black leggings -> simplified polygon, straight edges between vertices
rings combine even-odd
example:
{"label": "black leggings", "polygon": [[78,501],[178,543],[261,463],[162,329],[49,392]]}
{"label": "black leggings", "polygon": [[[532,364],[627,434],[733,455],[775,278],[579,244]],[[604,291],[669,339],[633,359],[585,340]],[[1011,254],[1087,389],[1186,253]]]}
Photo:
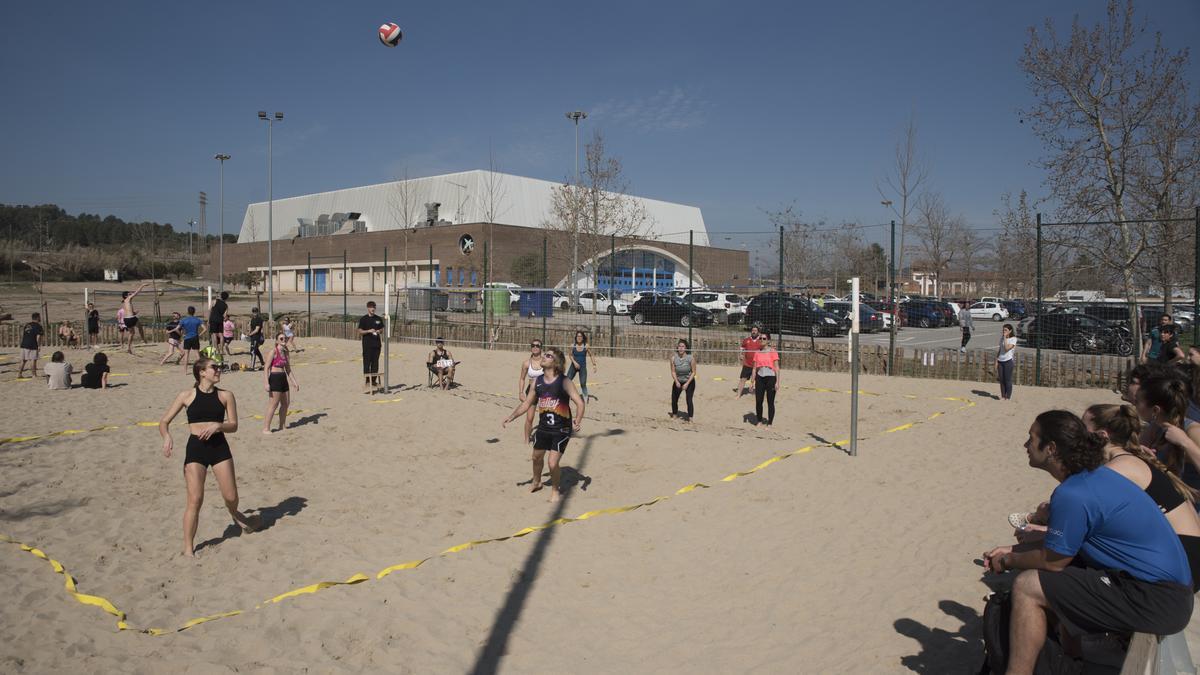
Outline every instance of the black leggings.
{"label": "black leggings", "polygon": [[756,375],[755,384],[756,414],[758,422],[763,422],[763,404],[764,396],[766,397],[768,412],[767,423],[772,425],[775,414],[775,398],[776,392],[775,387],[777,379],[775,375],[769,376]]}
{"label": "black leggings", "polygon": [[252,337],[250,341],[251,364],[252,368],[256,362],[261,366],[265,366],[265,360],[260,350],[260,347],[263,342],[262,338]]}
{"label": "black leggings", "polygon": [[1011,398],[1013,385],[1014,361],[1010,359],[1005,361],[997,361],[997,371],[1001,392],[1001,398],[1006,400]]}
{"label": "black leggings", "polygon": [[961,347],[966,347],[971,338],[971,331],[968,329],[964,329],[962,332],[962,336]]}
{"label": "black leggings", "polygon": [[[687,415],[690,420],[694,415],[693,397],[696,385],[694,378],[686,387],[686,395]],[[685,390],[673,381],[672,383],[671,406],[672,415],[678,414],[678,404],[680,396]]]}

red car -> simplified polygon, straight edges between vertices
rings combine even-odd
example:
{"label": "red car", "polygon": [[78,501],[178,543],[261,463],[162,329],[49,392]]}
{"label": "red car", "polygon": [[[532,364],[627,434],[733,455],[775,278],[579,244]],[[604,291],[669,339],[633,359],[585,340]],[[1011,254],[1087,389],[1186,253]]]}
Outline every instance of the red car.
{"label": "red car", "polygon": [[[886,314],[890,317],[893,313],[892,307],[892,303],[887,300],[878,300],[868,303],[869,305],[881,313]],[[906,324],[907,316],[903,304],[899,304],[899,323],[896,324],[898,330]]]}

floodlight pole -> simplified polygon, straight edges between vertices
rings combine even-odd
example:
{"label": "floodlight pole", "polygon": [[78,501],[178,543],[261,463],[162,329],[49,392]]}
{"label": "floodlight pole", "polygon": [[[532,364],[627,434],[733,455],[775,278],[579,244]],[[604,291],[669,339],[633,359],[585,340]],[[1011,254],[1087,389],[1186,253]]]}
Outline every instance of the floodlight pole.
{"label": "floodlight pole", "polygon": [[219,253],[219,290],[224,291],[223,252],[224,222],[223,181],[223,169],[224,161],[231,159],[231,155],[218,153],[213,158],[219,161],[219,204],[220,214],[219,218],[220,224]]}
{"label": "floodlight pole", "polygon": [[[577,280],[579,229],[578,191],[572,198],[573,223],[572,264],[570,278],[572,302],[578,306],[578,295]],[[564,113],[566,117],[574,122],[575,130],[575,191],[580,190],[579,150],[579,121],[588,117],[587,113],[581,110]]]}
{"label": "floodlight pole", "polygon": [[269,117],[265,111],[258,111],[258,119],[268,122],[268,247],[268,273],[267,277],[268,287],[268,319],[270,324],[274,326],[273,297],[274,280],[273,275],[273,185],[272,181],[273,159],[273,122],[283,120],[283,112],[275,112]]}

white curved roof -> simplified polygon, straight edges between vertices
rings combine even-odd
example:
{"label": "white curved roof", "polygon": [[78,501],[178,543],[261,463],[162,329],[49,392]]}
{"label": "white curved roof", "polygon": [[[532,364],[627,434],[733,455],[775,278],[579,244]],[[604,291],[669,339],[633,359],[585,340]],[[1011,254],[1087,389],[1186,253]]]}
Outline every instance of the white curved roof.
{"label": "white curved roof", "polygon": [[[398,187],[404,182],[411,194],[413,225],[425,222],[425,202],[440,202],[439,218],[457,224],[489,221],[485,214],[489,184],[497,187],[492,194],[502,195],[495,209],[495,223],[538,228],[550,217],[552,189],[562,184],[556,182],[481,170],[471,171],[399,181],[273,200],[273,238],[277,240],[294,238],[300,218],[314,221],[322,214],[358,212],[370,232],[404,227]],[[686,241],[687,231],[694,230],[696,244],[708,245],[707,231],[699,208],[641,197],[631,196],[643,205],[648,216],[645,232],[647,237]],[[248,204],[238,239],[240,243],[267,240],[268,202]]]}

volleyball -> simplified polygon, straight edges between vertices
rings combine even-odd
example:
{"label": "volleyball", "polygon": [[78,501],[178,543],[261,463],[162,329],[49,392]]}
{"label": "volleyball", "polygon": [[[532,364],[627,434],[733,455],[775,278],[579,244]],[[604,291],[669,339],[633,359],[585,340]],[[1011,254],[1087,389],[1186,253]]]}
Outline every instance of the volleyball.
{"label": "volleyball", "polygon": [[385,23],[379,27],[378,33],[379,39],[386,47],[395,47],[401,40],[403,36],[400,27],[394,23]]}

